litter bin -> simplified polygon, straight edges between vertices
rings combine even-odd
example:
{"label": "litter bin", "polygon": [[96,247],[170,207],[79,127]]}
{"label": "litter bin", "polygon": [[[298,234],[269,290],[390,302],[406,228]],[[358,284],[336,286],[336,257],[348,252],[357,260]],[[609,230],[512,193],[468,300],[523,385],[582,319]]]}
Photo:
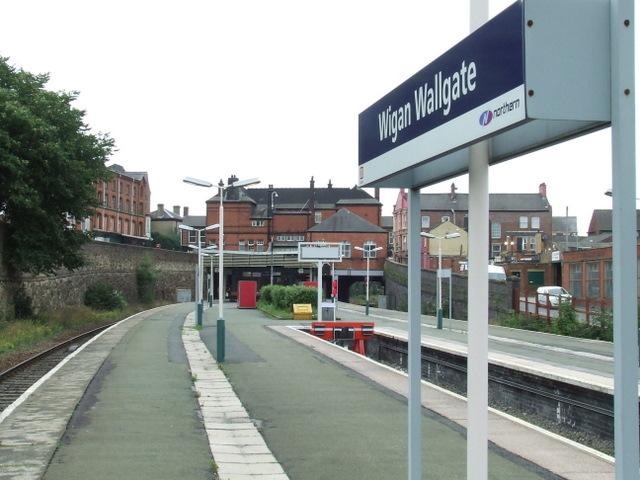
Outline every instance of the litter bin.
{"label": "litter bin", "polygon": [[321,320],[324,321],[334,321],[335,319],[335,304],[332,302],[322,302],[321,304],[321,308],[322,312],[321,315]]}

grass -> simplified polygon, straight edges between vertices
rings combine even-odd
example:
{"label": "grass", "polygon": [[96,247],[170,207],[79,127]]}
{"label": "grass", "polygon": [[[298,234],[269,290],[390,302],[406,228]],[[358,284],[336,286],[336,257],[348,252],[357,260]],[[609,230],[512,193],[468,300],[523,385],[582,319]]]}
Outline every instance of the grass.
{"label": "grass", "polygon": [[18,352],[31,349],[46,341],[54,341],[61,337],[69,337],[102,325],[117,321],[151,307],[146,305],[129,305],[123,308],[107,311],[97,311],[85,306],[69,306],[53,311],[45,312],[31,318],[25,319],[0,322],[0,358]]}

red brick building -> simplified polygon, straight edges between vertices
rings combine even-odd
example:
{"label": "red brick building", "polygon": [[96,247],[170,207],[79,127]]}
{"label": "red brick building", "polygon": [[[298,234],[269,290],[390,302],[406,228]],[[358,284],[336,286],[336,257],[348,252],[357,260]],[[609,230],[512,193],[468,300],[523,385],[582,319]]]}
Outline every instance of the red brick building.
{"label": "red brick building", "polygon": [[[545,183],[539,186],[539,193],[525,194],[521,193],[499,194],[490,194],[489,202],[490,234],[489,242],[490,246],[489,258],[499,261],[535,261],[544,250],[546,242],[550,239],[552,230],[552,209],[547,199]],[[421,194],[421,230],[427,232],[444,222],[449,221],[468,232],[468,194],[458,194],[453,183],[449,194]],[[406,239],[407,233],[407,193],[401,189],[394,208],[394,259],[402,263],[406,263],[407,255]]]}
{"label": "red brick building", "polygon": [[95,238],[122,243],[128,243],[137,240],[147,240],[150,235],[150,191],[147,172],[127,172],[122,166],[115,164],[108,167],[114,174],[109,182],[100,182],[95,186],[100,204],[90,221],[89,229],[95,231]]}
{"label": "red brick building", "polygon": [[[223,191],[225,251],[255,252],[256,260],[263,254],[270,254],[276,258],[273,275],[270,267],[258,267],[258,260],[254,262],[256,266],[233,269],[228,280],[232,287],[244,275],[257,279],[260,285],[271,282],[292,284],[309,278],[309,269],[294,268],[290,265],[277,264],[279,256],[296,253],[299,242],[322,240],[344,243],[346,249],[351,249],[351,255],[336,267],[345,272],[363,272],[363,260],[361,254],[355,255],[353,247],[371,241],[386,249],[378,253],[381,259],[385,259],[388,233],[380,227],[381,219],[381,202],[360,188],[337,188],[330,183],[325,187],[317,187],[312,176],[308,188],[274,188],[272,184],[265,188],[230,187]],[[217,195],[207,200],[206,225],[218,224],[220,199]],[[219,245],[218,229],[206,232],[207,244]],[[376,271],[382,271],[383,260],[374,260]],[[230,177],[228,184],[238,179]]]}

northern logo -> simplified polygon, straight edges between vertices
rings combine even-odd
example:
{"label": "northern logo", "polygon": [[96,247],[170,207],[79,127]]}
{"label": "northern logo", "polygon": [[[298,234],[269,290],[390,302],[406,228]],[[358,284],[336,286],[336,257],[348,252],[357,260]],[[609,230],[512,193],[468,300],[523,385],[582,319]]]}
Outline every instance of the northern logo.
{"label": "northern logo", "polygon": [[493,112],[490,110],[486,110],[480,115],[479,122],[481,126],[486,126],[492,121],[493,117]]}

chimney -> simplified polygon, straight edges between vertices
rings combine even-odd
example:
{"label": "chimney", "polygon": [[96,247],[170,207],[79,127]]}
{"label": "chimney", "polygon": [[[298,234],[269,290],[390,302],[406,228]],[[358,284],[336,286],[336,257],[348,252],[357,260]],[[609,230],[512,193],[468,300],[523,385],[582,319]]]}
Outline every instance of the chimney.
{"label": "chimney", "polygon": [[180,206],[178,205],[174,205],[173,208],[173,213],[178,216],[180,215]]}
{"label": "chimney", "polygon": [[451,202],[457,202],[457,197],[456,193],[457,187],[456,188],[455,183],[452,182],[450,189],[450,198]]}
{"label": "chimney", "polygon": [[233,183],[238,181],[238,178],[234,175],[236,174],[232,174],[232,176],[228,178],[227,185],[231,185]]}
{"label": "chimney", "polygon": [[189,208],[188,206],[184,206],[183,209],[183,217],[187,217],[189,214]]}
{"label": "chimney", "polygon": [[315,181],[314,182],[314,177],[312,176],[310,180],[310,187],[311,191],[314,191]]}
{"label": "chimney", "polygon": [[374,195],[375,199],[379,201],[380,199],[380,189],[379,187],[375,187],[374,191]]}
{"label": "chimney", "polygon": [[164,204],[159,203],[158,205],[157,203],[157,209],[160,214],[162,214],[164,211]]}
{"label": "chimney", "polygon": [[539,185],[539,195],[545,198],[547,197],[546,184],[544,182]]}
{"label": "chimney", "polygon": [[312,176],[310,180],[310,195],[309,202],[310,216],[306,218],[308,218],[308,223],[307,228],[309,228],[315,224],[315,186],[314,177]]}
{"label": "chimney", "polygon": [[328,183],[328,188],[331,189],[332,187],[332,183],[330,179]]}

